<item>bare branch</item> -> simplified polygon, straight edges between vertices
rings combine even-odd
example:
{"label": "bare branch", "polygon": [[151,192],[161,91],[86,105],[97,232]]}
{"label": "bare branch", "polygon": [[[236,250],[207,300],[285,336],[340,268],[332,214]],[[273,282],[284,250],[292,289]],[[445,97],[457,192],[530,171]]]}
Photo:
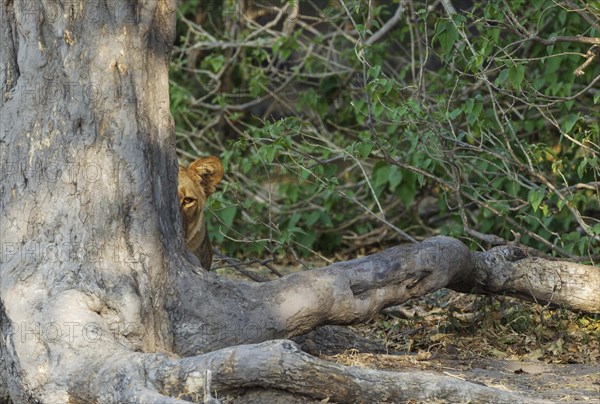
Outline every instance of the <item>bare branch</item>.
{"label": "bare branch", "polygon": [[403,12],[403,8],[404,6],[402,1],[400,1],[396,10],[394,14],[381,28],[365,41],[365,45],[372,45],[386,35],[389,31],[393,29],[400,20],[402,16]]}
{"label": "bare branch", "polygon": [[600,38],[590,37],[586,37],[581,35],[569,36],[554,36],[547,39],[535,35],[532,36],[527,39],[546,45],[553,45],[557,43],[566,42],[578,43],[596,45],[600,45]]}
{"label": "bare branch", "polygon": [[587,58],[585,62],[577,68],[575,69],[574,74],[578,76],[581,76],[585,74],[585,70],[594,60],[600,53],[600,47],[596,45],[595,45],[587,52],[585,56]]}

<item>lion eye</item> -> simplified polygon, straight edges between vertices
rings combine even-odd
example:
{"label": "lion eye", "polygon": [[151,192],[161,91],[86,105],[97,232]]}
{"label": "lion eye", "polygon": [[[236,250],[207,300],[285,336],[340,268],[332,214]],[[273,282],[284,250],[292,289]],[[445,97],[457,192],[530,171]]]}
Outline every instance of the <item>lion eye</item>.
{"label": "lion eye", "polygon": [[186,197],[185,199],[184,197],[183,203],[186,205],[188,205],[194,202],[195,200],[192,198]]}

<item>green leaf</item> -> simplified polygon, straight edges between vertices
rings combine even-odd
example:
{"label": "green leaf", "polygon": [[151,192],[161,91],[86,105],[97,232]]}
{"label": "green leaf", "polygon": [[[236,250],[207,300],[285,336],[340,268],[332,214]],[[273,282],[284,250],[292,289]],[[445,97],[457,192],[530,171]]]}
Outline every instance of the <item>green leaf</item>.
{"label": "green leaf", "polygon": [[387,165],[383,165],[378,167],[376,166],[374,169],[374,185],[377,189],[378,188],[386,184],[387,184],[391,168],[391,166]]}
{"label": "green leaf", "polygon": [[334,178],[338,171],[338,166],[334,164],[328,164],[323,167],[323,177],[324,177],[328,179],[334,179]]}
{"label": "green leaf", "polygon": [[272,163],[275,157],[278,147],[275,145],[267,145],[269,146],[265,146],[260,149],[261,155],[265,158],[266,162],[271,163]]}
{"label": "green leaf", "polygon": [[208,64],[209,62],[211,68],[214,72],[218,72],[224,64],[225,63],[225,59],[224,55],[219,55],[217,56],[212,56],[208,58],[207,59]]}
{"label": "green leaf", "polygon": [[589,244],[589,239],[587,236],[583,236],[578,242],[578,247],[579,253],[580,255],[584,255],[586,253],[586,249]]}
{"label": "green leaf", "polygon": [[242,173],[247,174],[252,167],[253,166],[253,162],[252,161],[248,159],[244,159],[242,162],[241,167]]}
{"label": "green leaf", "polygon": [[396,193],[399,197],[405,207],[405,208],[409,208],[412,204],[415,198],[417,192],[416,181],[416,175],[410,172],[404,171],[404,180],[398,187]]}
{"label": "green leaf", "polygon": [[449,119],[453,120],[457,117],[462,113],[462,108],[457,108],[455,109],[449,113]]}
{"label": "green leaf", "polygon": [[577,114],[572,113],[567,116],[567,118],[563,121],[562,128],[565,133],[569,133],[577,122],[579,118],[579,114]]}
{"label": "green leaf", "polygon": [[368,69],[368,75],[372,78],[376,79],[379,77],[381,69],[381,67],[380,65],[376,65],[371,67]]}
{"label": "green leaf", "polygon": [[296,242],[298,242],[301,246],[306,248],[308,253],[308,249],[312,248],[314,244],[317,239],[316,232],[312,232],[308,233],[305,232],[296,234]]}
{"label": "green leaf", "polygon": [[225,208],[224,208],[216,212],[217,217],[223,222],[225,226],[230,227],[231,227],[232,224],[234,219],[237,212],[237,207],[235,206],[230,206]]}
{"label": "green leaf", "polygon": [[519,65],[512,67],[509,69],[508,80],[512,87],[516,89],[520,88],[522,82],[524,78],[525,69],[523,65]]}
{"label": "green leaf", "polygon": [[515,197],[517,196],[521,188],[521,186],[518,182],[514,181],[510,181],[507,186],[507,190],[509,194]]}
{"label": "green leaf", "polygon": [[304,217],[303,219],[306,226],[313,226],[319,219],[321,215],[321,211],[317,210],[316,210],[305,216]]}
{"label": "green leaf", "polygon": [[469,63],[470,69],[472,73],[477,73],[482,65],[485,59],[485,55],[478,53],[472,59]]}
{"label": "green leaf", "polygon": [[564,26],[566,22],[567,17],[567,13],[564,9],[560,11],[558,15],[558,19],[561,25]]}
{"label": "green leaf", "polygon": [[502,69],[502,70],[494,82],[497,86],[501,85],[502,84],[507,80],[508,80],[508,74],[509,70],[507,69]]}
{"label": "green leaf", "polygon": [[373,147],[373,143],[367,142],[361,142],[356,147],[360,157],[364,159],[368,157]]}
{"label": "green leaf", "polygon": [[451,51],[458,38],[458,33],[454,26],[450,25],[445,34],[440,37],[440,41],[442,48],[442,53],[448,55]]}
{"label": "green leaf", "polygon": [[300,219],[301,217],[301,216],[298,212],[294,212],[288,222],[287,227],[291,229],[296,227],[296,225]]}
{"label": "green leaf", "polygon": [[401,182],[402,180],[402,174],[399,168],[395,166],[391,166],[389,172],[388,183],[389,181],[390,189],[393,193],[395,190]]}
{"label": "green leaf", "polygon": [[297,184],[283,184],[280,186],[282,191],[289,199],[292,203],[296,203],[298,199],[300,194],[300,187],[297,186]]}
{"label": "green leaf", "polygon": [[434,35],[434,39],[437,39],[441,47],[441,54],[444,56],[448,56],[453,48],[454,45],[458,39],[459,34],[451,21],[445,20],[440,20],[436,26],[436,34]]}
{"label": "green leaf", "polygon": [[534,213],[538,209],[543,199],[545,194],[545,190],[532,190],[529,192],[528,199],[530,203],[531,203],[534,210]]}
{"label": "green leaf", "polygon": [[577,168],[577,173],[580,179],[584,177],[583,176],[586,170],[585,169],[587,165],[587,159],[585,156],[581,161]]}

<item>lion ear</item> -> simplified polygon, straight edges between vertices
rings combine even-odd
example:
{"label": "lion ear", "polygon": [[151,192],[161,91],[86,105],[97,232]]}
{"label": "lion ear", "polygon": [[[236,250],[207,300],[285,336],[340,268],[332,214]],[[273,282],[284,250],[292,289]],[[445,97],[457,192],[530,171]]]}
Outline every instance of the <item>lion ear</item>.
{"label": "lion ear", "polygon": [[204,189],[206,196],[208,196],[214,193],[216,189],[216,185],[222,180],[224,172],[222,164],[218,158],[213,156],[209,156],[197,160],[190,164],[189,169],[193,172],[197,174],[200,180],[200,184]]}

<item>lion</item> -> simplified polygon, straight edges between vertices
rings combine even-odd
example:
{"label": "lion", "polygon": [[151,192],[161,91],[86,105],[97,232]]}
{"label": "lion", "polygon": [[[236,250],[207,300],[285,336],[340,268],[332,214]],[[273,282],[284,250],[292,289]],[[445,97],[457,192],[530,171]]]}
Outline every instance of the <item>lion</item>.
{"label": "lion", "polygon": [[221,161],[217,157],[211,156],[198,159],[187,167],[179,166],[178,179],[178,198],[182,217],[186,248],[198,258],[202,267],[210,271],[212,260],[212,247],[209,239],[204,217],[204,210],[208,197],[215,192],[217,184],[222,180],[224,172]]}

